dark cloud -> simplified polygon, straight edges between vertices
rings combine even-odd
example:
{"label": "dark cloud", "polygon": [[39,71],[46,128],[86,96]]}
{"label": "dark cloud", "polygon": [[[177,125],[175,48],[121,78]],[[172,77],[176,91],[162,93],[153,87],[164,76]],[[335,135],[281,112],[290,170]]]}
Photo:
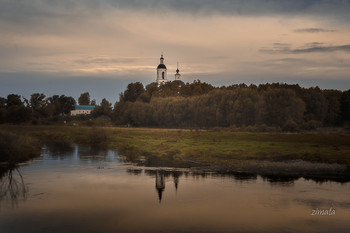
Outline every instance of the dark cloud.
{"label": "dark cloud", "polygon": [[294,1],[286,0],[208,0],[150,0],[146,1],[142,0],[109,0],[108,2],[113,5],[119,7],[142,8],[142,9],[149,8],[167,8],[178,11],[191,12],[204,12],[202,13],[214,12],[234,14],[268,14],[275,13],[292,14],[304,12],[305,13],[315,13],[340,11],[345,13],[350,7],[350,2],[342,0],[292,0]]}
{"label": "dark cloud", "polygon": [[305,53],[322,52],[330,52],[339,51],[350,52],[350,44],[346,45],[332,46],[317,46],[306,48],[302,48],[290,50],[292,54],[293,53]]}
{"label": "dark cloud", "polygon": [[334,45],[324,45],[323,43],[315,42],[314,43],[308,44],[307,43],[304,47],[298,48],[291,48],[290,44],[286,44],[274,43],[272,48],[263,48],[259,51],[265,53],[278,54],[295,54],[316,53],[322,53],[340,51],[346,52],[350,52],[350,44],[332,46]]}
{"label": "dark cloud", "polygon": [[91,16],[112,8],[121,9],[127,9],[141,11],[150,11],[158,14],[162,10],[195,15],[211,15],[215,14],[226,15],[246,15],[244,16],[279,15],[298,16],[302,15],[309,16],[316,15],[323,18],[328,17],[346,20],[350,19],[350,0],[253,0],[164,0],[75,0],[62,0],[58,1],[46,0],[0,0],[0,18],[11,20],[20,20],[32,18],[53,17],[78,17],[82,15]]}
{"label": "dark cloud", "polygon": [[295,32],[300,33],[315,33],[330,32],[336,32],[336,30],[327,29],[319,28],[304,28],[300,29],[296,29]]}

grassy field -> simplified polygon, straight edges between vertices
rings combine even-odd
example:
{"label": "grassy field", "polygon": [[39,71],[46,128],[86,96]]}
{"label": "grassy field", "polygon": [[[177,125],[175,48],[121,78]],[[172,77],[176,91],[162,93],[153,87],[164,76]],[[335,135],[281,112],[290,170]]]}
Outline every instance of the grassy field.
{"label": "grassy field", "polygon": [[23,136],[36,138],[45,143],[53,142],[74,143],[116,149],[122,154],[134,159],[140,157],[157,157],[178,162],[192,162],[199,166],[226,167],[237,166],[237,162],[244,163],[251,160],[283,162],[294,160],[301,160],[322,163],[338,163],[350,167],[350,135],[305,133],[270,133],[217,131],[210,131],[163,129],[137,129],[105,127],[91,127],[55,126],[24,126],[2,125],[0,131],[8,132]]}

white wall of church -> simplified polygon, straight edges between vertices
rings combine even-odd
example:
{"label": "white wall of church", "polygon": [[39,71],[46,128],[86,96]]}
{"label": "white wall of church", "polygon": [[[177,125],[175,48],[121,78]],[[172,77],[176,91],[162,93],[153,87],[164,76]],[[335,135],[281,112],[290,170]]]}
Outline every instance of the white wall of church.
{"label": "white wall of church", "polygon": [[[166,82],[167,82],[167,69],[159,68],[161,69],[157,69],[157,81],[159,82],[163,82],[161,83]],[[163,80],[163,76],[162,74],[164,71],[164,78]]]}

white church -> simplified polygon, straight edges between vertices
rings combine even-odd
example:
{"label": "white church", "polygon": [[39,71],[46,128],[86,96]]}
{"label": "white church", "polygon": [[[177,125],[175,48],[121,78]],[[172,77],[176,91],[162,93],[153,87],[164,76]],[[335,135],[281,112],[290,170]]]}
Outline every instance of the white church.
{"label": "white church", "polygon": [[[163,54],[162,54],[160,59],[160,63],[157,68],[157,80],[158,86],[167,82],[168,82],[167,75],[167,69],[164,63],[164,61]],[[181,74],[180,76],[178,65],[177,63],[177,68],[175,76],[175,80],[180,80]]]}

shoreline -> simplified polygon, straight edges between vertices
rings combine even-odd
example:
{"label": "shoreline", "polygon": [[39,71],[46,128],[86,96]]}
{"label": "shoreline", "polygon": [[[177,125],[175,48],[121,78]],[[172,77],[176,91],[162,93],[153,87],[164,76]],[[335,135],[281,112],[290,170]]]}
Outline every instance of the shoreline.
{"label": "shoreline", "polygon": [[173,167],[181,168],[185,167],[198,169],[204,171],[248,173],[279,176],[299,176],[343,179],[350,180],[350,135],[345,134],[281,133],[251,132],[243,132],[194,130],[140,128],[62,126],[58,125],[44,126],[30,126],[0,125],[0,131],[13,135],[18,135],[31,141],[38,141],[42,144],[46,143],[56,147],[69,146],[73,143],[94,148],[117,150],[119,154],[125,158],[127,162],[135,163],[142,166]]}

